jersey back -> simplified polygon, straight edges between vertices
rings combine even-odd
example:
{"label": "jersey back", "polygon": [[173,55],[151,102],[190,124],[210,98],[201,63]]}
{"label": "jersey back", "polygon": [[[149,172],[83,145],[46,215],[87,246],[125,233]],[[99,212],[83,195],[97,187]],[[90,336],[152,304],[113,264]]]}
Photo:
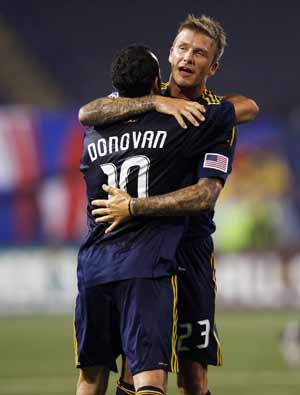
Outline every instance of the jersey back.
{"label": "jersey back", "polygon": [[88,204],[87,211],[89,233],[79,252],[78,269],[78,286],[88,287],[102,283],[138,277],[158,277],[174,274],[177,270],[175,255],[176,247],[182,237],[185,223],[183,218],[136,218],[116,231],[106,235],[104,231],[108,224],[97,225],[91,213],[91,200],[108,197],[101,187],[104,183],[126,190],[133,197],[144,197],[168,193],[179,188],[185,176],[196,167],[199,157],[203,157],[217,145],[222,146],[230,153],[231,148],[228,143],[231,133],[234,111],[229,102],[219,106],[207,108],[206,121],[198,128],[190,127],[186,130],[182,129],[173,117],[151,112],[132,120],[115,124],[104,128],[87,128],[84,138],[81,168],[86,182]]}

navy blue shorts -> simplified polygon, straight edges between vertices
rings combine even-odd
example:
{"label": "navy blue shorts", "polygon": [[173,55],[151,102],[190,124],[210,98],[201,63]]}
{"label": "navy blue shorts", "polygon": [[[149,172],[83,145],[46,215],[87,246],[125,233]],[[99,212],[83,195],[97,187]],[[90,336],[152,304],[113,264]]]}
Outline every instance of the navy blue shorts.
{"label": "navy blue shorts", "polygon": [[77,367],[98,366],[107,366],[112,370],[116,371],[116,359],[122,352],[126,356],[132,375],[142,371],[161,369],[174,372],[178,370],[178,364],[176,352],[177,328],[177,280],[176,276],[151,279],[133,279],[99,285],[88,289],[78,294],[76,302],[75,317],[75,354]]}
{"label": "navy blue shorts", "polygon": [[178,355],[179,359],[186,359],[199,362],[203,365],[214,365],[218,366],[222,365],[222,352],[215,321],[215,310],[216,288],[215,267],[213,251],[213,241],[211,237],[204,239],[194,239],[183,241],[179,246],[177,252],[177,258],[179,265],[185,267],[186,271],[180,273],[178,277],[178,312],[179,316],[178,327]]}

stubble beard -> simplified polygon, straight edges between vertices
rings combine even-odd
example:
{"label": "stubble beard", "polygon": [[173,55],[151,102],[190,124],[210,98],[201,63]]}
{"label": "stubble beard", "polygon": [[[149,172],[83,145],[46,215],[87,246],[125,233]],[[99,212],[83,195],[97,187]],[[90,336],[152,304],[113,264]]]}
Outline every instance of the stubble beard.
{"label": "stubble beard", "polygon": [[186,82],[186,83],[178,81],[176,77],[174,78],[173,74],[171,74],[169,88],[172,96],[177,97],[181,97],[187,99],[194,99],[199,97],[202,93],[206,83],[206,79],[203,80],[198,83],[190,83]]}

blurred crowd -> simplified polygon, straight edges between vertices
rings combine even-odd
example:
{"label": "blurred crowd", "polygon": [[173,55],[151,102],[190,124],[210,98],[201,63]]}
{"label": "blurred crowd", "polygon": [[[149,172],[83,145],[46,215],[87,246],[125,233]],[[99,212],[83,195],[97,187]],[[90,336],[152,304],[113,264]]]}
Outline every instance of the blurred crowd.
{"label": "blurred crowd", "polygon": [[[42,112],[13,108],[3,108],[0,114],[0,210],[3,223],[0,232],[0,245],[5,246],[44,244],[79,243],[86,231],[85,220],[85,193],[79,166],[83,128],[79,125],[74,112]],[[259,119],[251,124],[241,126],[238,131],[238,141],[233,172],[217,205],[216,212],[217,231],[215,236],[217,250],[222,253],[241,252],[250,250],[261,251],[276,250],[285,259],[299,251],[300,207],[299,181],[300,175],[300,156],[298,150],[300,139],[300,114],[295,109],[289,120],[270,118]]]}
{"label": "blurred crowd", "polygon": [[229,182],[225,189],[216,213],[216,221],[218,225],[218,230],[216,235],[217,247],[221,252],[244,251],[250,250],[262,251],[277,250],[283,257],[297,252],[299,248],[300,210],[299,180],[300,174],[300,162],[298,149],[300,138],[300,129],[294,128],[291,122],[272,119],[259,121],[240,128],[239,139],[233,172]]}

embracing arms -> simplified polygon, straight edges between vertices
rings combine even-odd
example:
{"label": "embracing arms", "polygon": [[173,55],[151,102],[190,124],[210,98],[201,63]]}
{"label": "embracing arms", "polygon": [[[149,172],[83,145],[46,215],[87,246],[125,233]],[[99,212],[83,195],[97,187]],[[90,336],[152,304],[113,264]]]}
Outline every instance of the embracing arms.
{"label": "embracing arms", "polygon": [[200,178],[196,184],[166,194],[144,198],[133,198],[126,192],[110,186],[104,185],[103,189],[111,195],[110,200],[103,199],[95,200],[91,203],[95,208],[92,213],[96,218],[96,223],[107,222],[113,222],[107,229],[106,233],[111,232],[124,222],[128,221],[130,217],[139,216],[174,216],[197,215],[202,211],[209,211],[213,210],[219,195],[223,187],[222,183],[219,179],[213,178]]}
{"label": "embracing arms", "polygon": [[196,184],[189,186],[173,192],[162,195],[145,198],[141,199],[137,198],[131,198],[129,203],[130,211],[133,216],[176,216],[195,215],[199,214],[199,211],[207,210],[212,211],[214,208],[218,197],[223,187],[220,180],[213,178],[200,178]]}
{"label": "embracing arms", "polygon": [[[80,123],[85,126],[99,126],[127,119],[134,116],[153,110],[166,114],[173,115],[183,128],[187,128],[186,120],[190,121],[194,126],[198,126],[200,122],[204,121],[205,106],[195,101],[191,101],[163,96],[155,95],[151,95],[138,98],[127,98],[123,97],[117,98],[99,98],[81,107],[78,114]],[[222,97],[222,100],[228,100],[234,105],[236,116],[236,120],[237,124],[244,122],[248,122],[254,120],[260,110],[255,101],[244,96],[235,94]]]}
{"label": "embracing arms", "polygon": [[205,117],[201,114],[206,112],[205,106],[197,102],[161,96],[159,95],[150,95],[138,98],[127,98],[123,97],[115,98],[99,98],[81,107],[78,115],[80,123],[85,126],[99,126],[127,119],[134,116],[153,110],[166,114],[173,115],[183,128],[188,128],[183,117],[190,121],[195,126],[199,126],[199,121],[204,121]]}
{"label": "embracing arms", "polygon": [[[129,220],[131,216],[173,216],[196,215],[203,210],[212,210],[222,189],[222,182],[215,178],[200,178],[198,183],[168,194],[139,199],[132,198],[126,192],[107,186],[102,188],[112,196],[109,200],[96,200],[92,202],[94,207],[93,214],[96,218],[96,223],[107,222],[112,222],[105,232],[109,232],[117,228],[120,224]],[[107,124],[128,118],[148,111],[154,110],[174,116],[182,127],[186,127],[185,121],[188,120],[197,127],[199,122],[204,120],[205,107],[197,102],[154,95],[140,98],[106,98],[98,99],[82,107],[79,112],[80,122],[85,125],[96,125]],[[235,110],[237,123],[250,121],[255,118],[259,110],[255,102],[241,95],[232,95],[221,98],[233,102]]]}

